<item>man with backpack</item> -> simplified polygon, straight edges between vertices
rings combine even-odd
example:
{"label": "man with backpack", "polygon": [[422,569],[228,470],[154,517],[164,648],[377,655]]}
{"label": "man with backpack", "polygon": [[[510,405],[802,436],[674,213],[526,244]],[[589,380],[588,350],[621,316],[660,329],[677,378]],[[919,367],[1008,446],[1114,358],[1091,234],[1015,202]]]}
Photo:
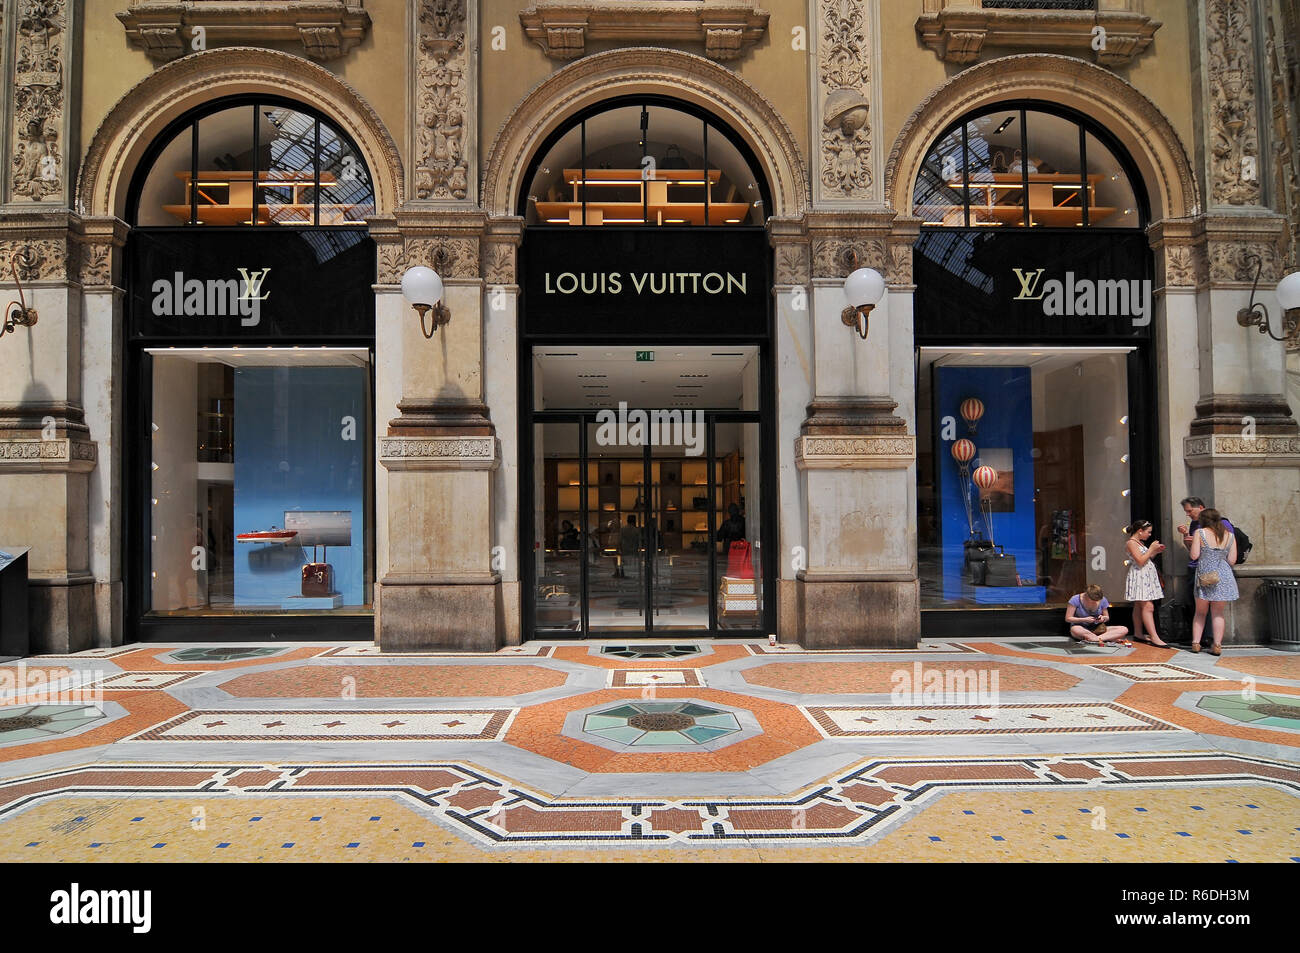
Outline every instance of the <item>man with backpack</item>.
{"label": "man with backpack", "polygon": [[[1207,507],[1205,503],[1200,497],[1187,497],[1179,502],[1189,520],[1188,525],[1180,525],[1175,528],[1181,536],[1184,547],[1190,551],[1194,532],[1197,526],[1200,513]],[[1237,565],[1244,564],[1252,546],[1250,539],[1244,532],[1236,528],[1225,516],[1222,521],[1225,527],[1236,536],[1238,554]],[[1187,584],[1188,602],[1194,604],[1194,591],[1197,560],[1189,558],[1187,574]]]}

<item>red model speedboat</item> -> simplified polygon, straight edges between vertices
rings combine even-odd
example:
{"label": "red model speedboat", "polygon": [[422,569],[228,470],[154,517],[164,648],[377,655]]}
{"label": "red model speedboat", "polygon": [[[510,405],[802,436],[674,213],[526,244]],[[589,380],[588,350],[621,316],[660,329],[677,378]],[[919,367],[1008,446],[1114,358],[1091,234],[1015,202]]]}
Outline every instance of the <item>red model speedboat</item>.
{"label": "red model speedboat", "polygon": [[236,535],[237,542],[284,544],[290,542],[298,536],[298,530],[285,530],[272,526],[270,530],[256,531]]}

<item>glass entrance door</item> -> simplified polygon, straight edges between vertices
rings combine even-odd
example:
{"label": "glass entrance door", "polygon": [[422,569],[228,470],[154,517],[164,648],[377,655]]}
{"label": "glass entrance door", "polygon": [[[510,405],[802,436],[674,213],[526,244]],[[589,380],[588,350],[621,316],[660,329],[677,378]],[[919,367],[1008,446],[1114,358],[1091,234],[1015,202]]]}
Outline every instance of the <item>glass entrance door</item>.
{"label": "glass entrance door", "polygon": [[668,421],[659,441],[629,441],[594,413],[547,414],[533,426],[534,587],[532,632],[539,637],[627,634],[635,636],[757,630],[762,615],[761,526],[757,491],[759,422],[734,413],[704,412],[685,414],[645,410],[645,420]]}

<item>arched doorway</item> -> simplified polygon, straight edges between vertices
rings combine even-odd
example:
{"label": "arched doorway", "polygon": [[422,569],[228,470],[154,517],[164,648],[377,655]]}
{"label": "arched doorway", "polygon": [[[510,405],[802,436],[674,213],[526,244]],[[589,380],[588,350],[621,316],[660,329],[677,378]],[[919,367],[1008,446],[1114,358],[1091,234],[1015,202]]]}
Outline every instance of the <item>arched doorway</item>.
{"label": "arched doorway", "polygon": [[575,113],[543,139],[526,166],[515,211],[525,222],[520,258],[521,535],[524,630],[527,635],[679,636],[687,634],[755,635],[772,629],[775,537],[774,375],[771,369],[771,255],[764,226],[772,200],[768,183],[745,139],[698,105],[658,95],[636,94],[605,100]]}

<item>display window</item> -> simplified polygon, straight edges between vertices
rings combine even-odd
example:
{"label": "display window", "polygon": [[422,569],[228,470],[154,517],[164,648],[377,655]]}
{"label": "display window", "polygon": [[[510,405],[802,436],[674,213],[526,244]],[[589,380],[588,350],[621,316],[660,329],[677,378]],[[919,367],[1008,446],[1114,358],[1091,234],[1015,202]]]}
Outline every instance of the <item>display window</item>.
{"label": "display window", "polygon": [[370,466],[370,369],[367,351],[335,348],[177,349],[147,349],[151,390],[148,614],[161,615],[352,613],[371,605]]}
{"label": "display window", "polygon": [[918,455],[918,554],[923,608],[1017,606],[1061,606],[1090,584],[1100,585],[1114,601],[1124,598],[1124,530],[1132,510],[1129,371],[1132,347],[920,348],[918,367],[918,445],[927,449]]}

